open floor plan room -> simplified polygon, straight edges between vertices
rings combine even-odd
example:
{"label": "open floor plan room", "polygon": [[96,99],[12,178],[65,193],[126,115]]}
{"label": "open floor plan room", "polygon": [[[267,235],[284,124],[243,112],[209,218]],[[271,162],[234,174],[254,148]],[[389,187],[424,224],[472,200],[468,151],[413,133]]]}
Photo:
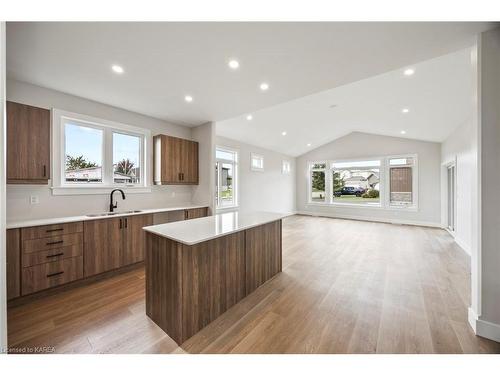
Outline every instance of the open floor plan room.
{"label": "open floor plan room", "polygon": [[37,346],[54,347],[57,353],[500,353],[500,344],[474,335],[467,322],[470,288],[470,262],[467,255],[455,244],[448,234],[440,229],[307,216],[293,216],[283,221],[283,271],[180,346],[145,316],[145,275],[142,267],[105,280],[9,309],[9,339],[14,347]]}
{"label": "open floor plan room", "polygon": [[[19,354],[93,354],[90,365],[116,357],[97,354],[166,354],[136,357],[146,365],[155,361],[237,361],[240,369],[252,358],[281,361],[336,360],[384,356],[358,356],[354,354],[493,354],[479,357],[500,358],[500,346],[500,211],[498,195],[500,183],[500,23],[494,22],[133,22],[27,22],[1,22],[2,110],[0,197],[0,340],[0,351],[29,362],[46,356],[15,356]],[[289,356],[180,356],[174,354],[294,354]],[[442,357],[419,355],[417,361]],[[304,356],[299,354],[332,354],[327,356]]]}

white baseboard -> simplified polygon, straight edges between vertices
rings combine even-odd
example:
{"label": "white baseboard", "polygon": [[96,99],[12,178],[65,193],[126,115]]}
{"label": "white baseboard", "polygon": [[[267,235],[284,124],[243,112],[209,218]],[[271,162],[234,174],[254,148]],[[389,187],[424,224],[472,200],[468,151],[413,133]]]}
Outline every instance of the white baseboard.
{"label": "white baseboard", "polygon": [[474,331],[476,335],[498,342],[500,342],[500,324],[494,323],[480,319],[474,311],[469,307],[468,313],[468,317],[469,323]]}
{"label": "white baseboard", "polygon": [[361,216],[353,215],[349,215],[333,213],[321,213],[310,211],[297,211],[297,214],[312,216],[325,217],[354,220],[366,221],[387,223],[394,224],[409,225],[430,227],[443,228],[442,223],[436,223],[428,222],[416,221],[401,219],[392,219],[372,217]]}

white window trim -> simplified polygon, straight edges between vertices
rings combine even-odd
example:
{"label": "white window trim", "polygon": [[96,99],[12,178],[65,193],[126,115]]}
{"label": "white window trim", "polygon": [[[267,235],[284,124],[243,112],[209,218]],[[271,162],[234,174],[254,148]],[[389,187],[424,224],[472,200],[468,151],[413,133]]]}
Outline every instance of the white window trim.
{"label": "white window trim", "polygon": [[[250,169],[253,171],[263,172],[264,170],[264,156],[260,154],[252,153],[251,152],[250,161]],[[253,165],[253,160],[255,159],[260,159],[262,162],[262,166],[261,168],[255,167]]]}
{"label": "white window trim", "polygon": [[[306,206],[329,206],[380,210],[419,211],[418,198],[418,177],[419,173],[418,162],[418,154],[401,154],[399,155],[392,155],[373,157],[354,158],[346,159],[308,161],[307,193],[308,196]],[[331,171],[334,163],[344,163],[362,161],[369,161],[371,160],[380,160],[380,181],[384,183],[380,187],[380,204],[376,205],[370,204],[363,204],[335,202],[333,198],[333,188],[329,172]],[[396,158],[408,158],[412,157],[414,161],[412,177],[413,205],[398,205],[390,204],[389,169],[389,160]],[[326,164],[325,173],[325,192],[326,196],[324,202],[316,202],[311,200],[312,188],[311,178],[314,164]],[[324,170],[322,169],[314,169],[317,170]]]}
{"label": "white window trim", "polygon": [[[147,193],[151,192],[151,187],[149,181],[151,174],[152,146],[152,141],[151,132],[147,129],[75,113],[52,108],[52,185],[51,187],[53,195],[82,195],[109,194],[110,190],[116,188],[120,188],[127,193]],[[67,184],[64,180],[64,165],[65,149],[64,124],[66,119],[71,119],[83,125],[104,130],[103,149],[103,183],[98,183],[90,185],[86,184]],[[111,164],[105,162],[113,159],[112,136],[113,132],[117,133],[134,135],[143,137],[143,141],[141,145],[141,165],[141,179],[142,183],[137,185],[132,185],[116,184],[109,180]]]}
{"label": "white window trim", "polygon": [[[385,161],[386,165],[387,175],[384,181],[387,187],[385,197],[387,209],[392,210],[418,211],[419,204],[418,203],[418,179],[419,173],[418,162],[418,158],[417,154],[401,154],[399,155],[391,155],[387,156]],[[409,158],[413,158],[414,162],[412,168],[412,204],[391,204],[390,199],[390,168],[402,167],[399,165],[389,166],[390,159],[405,158]]]}
{"label": "white window trim", "polygon": [[[329,164],[326,160],[320,160],[318,161],[312,161],[308,162],[308,176],[307,180],[308,204],[311,205],[329,205],[328,200],[328,193],[330,189],[329,183],[326,177]],[[312,201],[312,171],[324,171],[325,175],[325,198],[324,202]],[[315,164],[325,164],[325,168],[311,168]]]}
{"label": "white window trim", "polygon": [[[282,174],[285,175],[290,175],[291,173],[291,162],[288,160],[282,160]],[[287,169],[285,171],[285,165],[287,165]]]}
{"label": "white window trim", "polygon": [[[226,159],[222,158],[215,158],[216,163],[221,162],[229,163],[233,164],[234,171],[233,186],[233,204],[229,206],[218,206],[217,202],[220,201],[218,195],[215,199],[214,205],[217,212],[229,211],[234,210],[238,208],[238,178],[239,150],[237,149],[224,146],[216,146],[216,152],[217,149],[233,153],[235,154],[235,160]],[[216,181],[217,186],[216,187],[220,186],[220,181]],[[220,179],[220,174],[218,174],[217,179]],[[215,194],[219,194],[218,190]]]}

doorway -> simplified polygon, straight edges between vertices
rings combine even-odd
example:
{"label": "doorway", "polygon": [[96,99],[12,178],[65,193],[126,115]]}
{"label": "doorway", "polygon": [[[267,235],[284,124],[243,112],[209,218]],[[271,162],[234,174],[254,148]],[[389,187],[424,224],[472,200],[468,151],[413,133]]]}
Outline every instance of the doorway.
{"label": "doorway", "polygon": [[447,165],[447,204],[448,208],[447,215],[447,227],[449,231],[454,232],[456,223],[455,224],[456,202],[456,168],[455,164]]}

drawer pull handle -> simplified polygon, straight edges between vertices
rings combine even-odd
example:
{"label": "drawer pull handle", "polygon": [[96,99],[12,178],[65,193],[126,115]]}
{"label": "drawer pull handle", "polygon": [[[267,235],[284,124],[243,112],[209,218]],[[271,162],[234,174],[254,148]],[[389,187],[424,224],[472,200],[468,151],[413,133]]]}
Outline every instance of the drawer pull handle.
{"label": "drawer pull handle", "polygon": [[56,276],[60,275],[64,273],[64,271],[60,271],[60,272],[53,273],[51,274],[47,274],[46,276],[47,278]]}
{"label": "drawer pull handle", "polygon": [[49,245],[60,244],[64,242],[63,240],[58,240],[60,241],[55,241],[46,243],[46,245]]}
{"label": "drawer pull handle", "polygon": [[64,252],[62,252],[55,254],[51,255],[47,255],[46,258],[50,258],[59,256],[64,255]]}
{"label": "drawer pull handle", "polygon": [[47,233],[59,231],[63,231],[65,229],[63,228],[58,228],[54,229],[47,229],[46,231]]}

